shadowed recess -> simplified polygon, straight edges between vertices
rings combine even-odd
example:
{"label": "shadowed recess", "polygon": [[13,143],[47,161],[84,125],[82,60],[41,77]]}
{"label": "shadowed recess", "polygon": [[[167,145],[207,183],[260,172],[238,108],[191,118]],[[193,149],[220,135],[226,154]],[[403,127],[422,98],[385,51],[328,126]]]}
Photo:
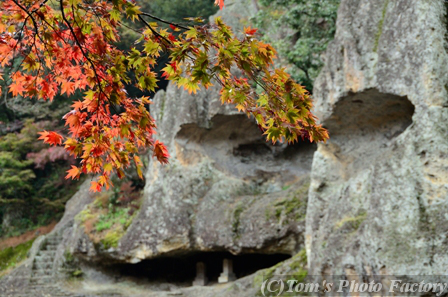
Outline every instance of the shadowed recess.
{"label": "shadowed recess", "polygon": [[233,261],[233,268],[236,278],[240,278],[251,274],[261,269],[268,268],[273,266],[282,261],[286,260],[292,256],[285,254],[245,254],[236,256],[226,252],[207,252],[175,257],[165,257],[149,260],[145,260],[136,264],[118,264],[105,268],[110,271],[114,271],[118,278],[128,278],[134,281],[143,283],[148,282],[166,282],[190,287],[196,275],[196,263],[203,262],[206,268],[206,275],[210,284],[217,283],[219,275],[223,272],[223,259],[229,259]]}
{"label": "shadowed recess", "polygon": [[334,162],[335,170],[346,180],[369,168],[380,159],[387,159],[389,155],[393,153],[393,146],[395,139],[407,129],[412,123],[412,118],[415,109],[413,105],[407,98],[380,92],[374,88],[360,93],[352,93],[341,99],[335,106],[331,117],[325,121],[324,126],[330,131],[330,140],[322,148],[323,153],[332,154],[338,162]]}
{"label": "shadowed recess", "polygon": [[380,92],[375,89],[371,89],[364,92],[358,93],[349,93],[349,95],[341,99],[336,105],[332,115],[329,119],[324,122],[325,127],[329,129],[331,136],[335,136],[345,134],[359,133],[363,134],[372,133],[378,133],[389,139],[397,136],[405,130],[412,122],[412,118],[415,108],[408,98]]}
{"label": "shadowed recess", "polygon": [[267,142],[263,132],[253,120],[244,115],[217,115],[211,119],[209,128],[201,127],[195,124],[185,124],[176,135],[176,156],[183,164],[192,165],[206,157],[212,159],[216,167],[235,176],[242,177],[253,176],[258,169],[268,172],[283,172],[287,171],[294,172],[299,175],[311,171],[311,160],[317,146],[307,140],[291,145],[284,143],[275,143]]}

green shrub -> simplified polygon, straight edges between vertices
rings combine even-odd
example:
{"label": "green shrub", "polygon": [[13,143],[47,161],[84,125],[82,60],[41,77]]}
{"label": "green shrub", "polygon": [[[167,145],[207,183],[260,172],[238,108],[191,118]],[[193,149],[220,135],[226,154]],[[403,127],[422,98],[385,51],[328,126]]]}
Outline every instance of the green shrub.
{"label": "green shrub", "polygon": [[131,219],[131,215],[129,215],[129,209],[127,208],[114,208],[116,209],[111,208],[109,212],[105,215],[100,215],[98,221],[95,226],[97,232],[100,232],[104,230],[110,229],[113,225],[118,223],[119,224],[123,226],[126,225],[127,221]]}
{"label": "green shrub", "polygon": [[113,247],[117,247],[119,241],[124,234],[124,231],[120,230],[113,230],[109,232],[108,232],[105,237],[101,240],[101,244],[102,243],[104,248],[107,249]]}

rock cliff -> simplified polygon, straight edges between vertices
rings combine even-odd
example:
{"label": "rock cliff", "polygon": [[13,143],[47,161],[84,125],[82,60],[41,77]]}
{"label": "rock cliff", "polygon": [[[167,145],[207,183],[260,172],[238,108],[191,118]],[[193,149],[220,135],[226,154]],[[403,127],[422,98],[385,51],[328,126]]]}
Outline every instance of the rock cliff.
{"label": "rock cliff", "polygon": [[[148,166],[143,202],[139,213],[115,248],[97,252],[88,237],[77,231],[74,253],[88,260],[101,260],[103,256],[120,261],[134,263],[155,257],[199,252],[228,251],[234,254],[249,253],[280,253],[294,255],[303,245],[304,222],[312,156],[316,146],[309,143],[301,143],[295,146],[273,145],[266,142],[254,120],[238,112],[233,106],[221,106],[218,85],[194,95],[170,83],[166,91],[158,91],[150,111],[158,123],[157,138],[165,143],[171,156],[169,165],[162,166],[152,159]],[[228,1],[224,19],[231,20],[235,27],[241,28],[251,10],[249,4]]]}
{"label": "rock cliff", "polygon": [[320,145],[314,156],[306,222],[306,238],[311,274],[325,273],[342,274],[355,271],[359,274],[447,274],[448,260],[446,251],[448,223],[446,215],[448,206],[448,116],[446,35],[447,31],[446,7],[443,1],[395,0],[370,1],[366,0],[343,0],[339,8],[336,37],[327,50],[325,65],[314,86],[315,112],[330,132],[330,142]]}

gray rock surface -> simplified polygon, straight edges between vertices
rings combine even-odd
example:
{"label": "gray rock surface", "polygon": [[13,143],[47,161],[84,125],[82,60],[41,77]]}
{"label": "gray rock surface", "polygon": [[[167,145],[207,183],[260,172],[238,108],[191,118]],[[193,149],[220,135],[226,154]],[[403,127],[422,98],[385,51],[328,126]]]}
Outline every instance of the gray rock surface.
{"label": "gray rock surface", "polygon": [[338,11],[337,33],[326,54],[325,66],[314,85],[315,112],[329,130],[331,139],[325,144],[320,144],[313,160],[310,192],[306,221],[306,241],[311,274],[329,273],[338,274],[350,273],[363,274],[447,274],[448,256],[446,251],[448,224],[448,145],[447,47],[446,4],[441,0],[422,1],[418,0],[343,0]]}
{"label": "gray rock surface", "polygon": [[[98,250],[80,228],[73,232],[73,252],[89,261],[96,260],[101,261],[105,258],[134,263],[163,255],[176,255],[204,251],[229,251],[234,254],[259,252],[295,254],[303,245],[304,220],[312,156],[315,150],[314,145],[304,143],[293,147],[282,145],[272,145],[266,142],[254,120],[240,113],[232,106],[222,106],[219,97],[219,85],[191,94],[170,83],[167,90],[157,92],[150,110],[158,125],[157,138],[165,143],[171,155],[170,164],[163,166],[151,159],[146,175],[146,186],[141,210],[115,249]],[[226,1],[226,9],[219,12],[216,16],[221,16],[235,28],[241,29],[248,24],[248,19],[254,12],[253,1]]]}
{"label": "gray rock surface", "polygon": [[[151,112],[158,122],[158,138],[166,144],[171,155],[170,164],[163,166],[154,160],[150,161],[146,175],[147,185],[144,192],[144,200],[140,211],[115,249],[102,251],[107,257],[134,263],[157,256],[182,254],[201,251],[229,251],[235,254],[257,252],[295,254],[303,244],[304,220],[309,182],[308,177],[315,146],[306,143],[292,147],[271,145],[264,140],[261,132],[253,121],[230,106],[221,106],[216,88],[202,91],[194,96],[170,84],[166,92],[161,90],[155,97]],[[77,231],[79,236],[74,253],[90,260],[102,259],[90,246],[88,237]]]}

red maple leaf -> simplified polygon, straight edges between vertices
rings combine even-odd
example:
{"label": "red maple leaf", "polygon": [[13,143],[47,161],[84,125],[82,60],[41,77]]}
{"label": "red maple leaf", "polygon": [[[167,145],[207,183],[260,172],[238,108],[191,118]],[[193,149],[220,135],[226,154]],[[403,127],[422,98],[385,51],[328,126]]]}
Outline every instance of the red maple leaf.
{"label": "red maple leaf", "polygon": [[57,133],[53,131],[48,132],[46,131],[42,131],[44,132],[38,132],[38,134],[42,135],[37,139],[42,140],[45,142],[51,145],[58,145],[62,144],[63,137]]}
{"label": "red maple leaf", "polygon": [[250,26],[244,29],[246,35],[252,36],[253,35],[257,32],[258,29],[256,28],[251,28]]}
{"label": "red maple leaf", "polygon": [[92,181],[91,184],[90,191],[95,192],[101,192],[102,187],[98,182]]}
{"label": "red maple leaf", "polygon": [[173,68],[173,69],[176,73],[177,69],[177,65],[175,61],[169,65]]}
{"label": "red maple leaf", "polygon": [[168,37],[172,42],[175,42],[176,41],[176,37],[172,34],[170,33]]}

